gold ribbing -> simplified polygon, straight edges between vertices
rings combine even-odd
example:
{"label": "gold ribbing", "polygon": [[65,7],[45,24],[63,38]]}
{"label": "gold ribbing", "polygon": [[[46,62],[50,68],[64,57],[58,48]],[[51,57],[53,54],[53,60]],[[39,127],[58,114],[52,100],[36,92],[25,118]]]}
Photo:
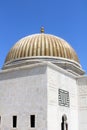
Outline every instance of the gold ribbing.
{"label": "gold ribbing", "polygon": [[5,63],[6,62],[17,59],[17,58],[21,58],[35,56],[46,56],[61,57],[73,60],[77,62],[79,62],[78,58],[73,48],[65,41],[59,38],[52,35],[42,33],[40,34],[33,35],[23,38],[16,43],[13,47],[8,54],[6,58],[6,59]]}

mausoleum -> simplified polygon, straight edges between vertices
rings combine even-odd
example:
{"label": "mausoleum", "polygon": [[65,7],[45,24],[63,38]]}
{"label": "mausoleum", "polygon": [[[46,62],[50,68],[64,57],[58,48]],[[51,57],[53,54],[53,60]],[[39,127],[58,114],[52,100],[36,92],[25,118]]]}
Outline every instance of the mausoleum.
{"label": "mausoleum", "polygon": [[14,45],[10,50],[7,55],[3,66],[0,72],[0,130],[87,130],[87,77],[81,65],[77,55],[75,51],[68,42],[61,38],[57,36],[51,34],[47,34],[44,32],[44,28],[41,28],[41,32],[37,34],[33,34],[25,37],[21,39],[16,43]]}

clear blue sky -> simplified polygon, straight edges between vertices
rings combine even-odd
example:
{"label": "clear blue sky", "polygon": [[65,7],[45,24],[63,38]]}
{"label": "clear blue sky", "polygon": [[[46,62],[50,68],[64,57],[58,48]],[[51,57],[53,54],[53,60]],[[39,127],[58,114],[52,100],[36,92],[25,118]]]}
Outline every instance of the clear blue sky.
{"label": "clear blue sky", "polygon": [[83,69],[87,72],[87,0],[0,0],[0,68],[1,68],[4,62],[6,56],[11,47],[21,38],[28,35],[41,32],[40,31],[40,27],[43,26],[44,26],[45,30],[45,33],[56,35],[64,39],[70,43],[77,53],[81,64]]}

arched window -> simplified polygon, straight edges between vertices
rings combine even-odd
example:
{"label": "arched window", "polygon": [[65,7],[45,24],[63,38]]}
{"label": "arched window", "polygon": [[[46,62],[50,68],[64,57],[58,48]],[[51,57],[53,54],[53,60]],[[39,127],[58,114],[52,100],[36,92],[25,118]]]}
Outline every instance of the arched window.
{"label": "arched window", "polygon": [[68,125],[67,120],[67,116],[64,114],[62,117],[61,130],[68,130]]}

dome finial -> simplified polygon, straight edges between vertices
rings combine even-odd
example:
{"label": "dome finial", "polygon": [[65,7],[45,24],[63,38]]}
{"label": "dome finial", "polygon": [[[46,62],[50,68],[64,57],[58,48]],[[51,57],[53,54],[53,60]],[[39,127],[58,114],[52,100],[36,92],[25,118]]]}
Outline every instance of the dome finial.
{"label": "dome finial", "polygon": [[44,33],[44,27],[41,27],[41,28],[40,32],[43,33]]}

